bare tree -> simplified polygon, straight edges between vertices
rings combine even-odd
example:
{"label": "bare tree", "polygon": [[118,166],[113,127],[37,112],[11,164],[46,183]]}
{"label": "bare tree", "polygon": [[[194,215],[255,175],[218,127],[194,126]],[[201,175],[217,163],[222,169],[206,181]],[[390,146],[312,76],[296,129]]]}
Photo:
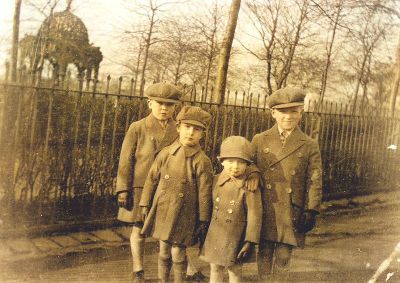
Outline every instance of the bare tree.
{"label": "bare tree", "polygon": [[395,112],[396,103],[396,99],[399,93],[400,81],[400,37],[398,42],[396,56],[395,73],[395,77],[393,83],[390,99],[390,107],[391,115],[394,116]]}
{"label": "bare tree", "polygon": [[217,74],[214,92],[214,97],[217,103],[221,104],[224,103],[224,99],[226,86],[226,82],[230,56],[232,45],[233,40],[235,32],[240,8],[241,0],[232,0],[230,9],[228,22],[226,27],[225,34],[221,47],[219,54],[219,58],[218,65]]}

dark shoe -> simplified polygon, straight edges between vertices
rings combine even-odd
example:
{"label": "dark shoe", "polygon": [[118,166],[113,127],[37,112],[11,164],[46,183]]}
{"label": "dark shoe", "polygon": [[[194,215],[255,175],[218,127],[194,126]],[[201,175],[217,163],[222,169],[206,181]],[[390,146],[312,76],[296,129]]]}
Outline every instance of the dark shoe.
{"label": "dark shoe", "polygon": [[185,281],[192,282],[208,282],[209,280],[210,279],[201,272],[199,271],[192,275],[186,275],[185,280]]}
{"label": "dark shoe", "polygon": [[145,281],[144,272],[142,269],[141,271],[135,272],[133,272],[133,282],[136,283],[144,283]]}

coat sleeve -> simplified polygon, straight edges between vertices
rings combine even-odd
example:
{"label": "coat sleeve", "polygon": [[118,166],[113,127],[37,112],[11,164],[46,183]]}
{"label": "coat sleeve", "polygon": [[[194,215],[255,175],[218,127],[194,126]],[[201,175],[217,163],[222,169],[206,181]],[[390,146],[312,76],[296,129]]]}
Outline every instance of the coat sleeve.
{"label": "coat sleeve", "polygon": [[247,210],[247,222],[245,240],[246,241],[258,244],[259,242],[260,235],[262,223],[262,216],[263,210],[261,198],[261,194],[260,190],[252,192],[245,190],[245,198]]}
{"label": "coat sleeve", "polygon": [[207,156],[203,155],[199,160],[199,161],[195,167],[197,188],[198,188],[199,215],[199,220],[202,221],[209,222],[211,217],[212,197],[212,193],[213,173],[212,164],[210,160]]}
{"label": "coat sleeve", "polygon": [[132,123],[127,132],[124,138],[121,150],[119,162],[118,169],[116,184],[116,191],[117,193],[125,191],[130,190],[132,185],[133,179],[133,174],[135,163],[135,153],[137,145],[138,138],[138,134],[136,124]]}
{"label": "coat sleeve", "polygon": [[322,165],[321,156],[318,144],[313,140],[311,147],[308,163],[306,174],[306,187],[308,194],[307,206],[306,209],[310,209],[314,210],[319,211],[322,198]]}
{"label": "coat sleeve", "polygon": [[139,206],[144,207],[150,207],[155,191],[160,179],[160,170],[163,163],[163,152],[159,153],[154,161],[146,178],[141,196],[139,204]]}

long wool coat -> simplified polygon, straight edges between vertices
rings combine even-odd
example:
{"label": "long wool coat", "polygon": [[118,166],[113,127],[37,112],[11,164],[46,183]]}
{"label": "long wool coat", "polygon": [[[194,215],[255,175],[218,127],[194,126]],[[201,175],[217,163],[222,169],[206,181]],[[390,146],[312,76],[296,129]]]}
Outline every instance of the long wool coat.
{"label": "long wool coat", "polygon": [[201,149],[200,145],[189,147],[183,146],[178,140],[171,145],[165,148],[158,154],[148,174],[143,190],[140,206],[151,207],[150,211],[146,219],[142,230],[142,234],[148,235],[160,240],[173,244],[188,246],[195,244],[195,231],[198,225],[199,221],[210,221],[211,207],[212,165],[210,160]]}
{"label": "long wool coat", "polygon": [[288,136],[284,148],[280,139],[277,124],[270,129],[257,135],[253,138],[252,143],[256,156],[256,164],[260,170],[263,177],[263,188],[262,196],[264,207],[263,226],[260,240],[265,240],[289,244],[290,245],[304,247],[305,234],[296,232],[295,226],[299,219],[301,214],[304,209],[311,209],[319,211],[322,195],[322,168],[320,151],[317,142],[312,139],[297,128]]}
{"label": "long wool coat", "polygon": [[244,186],[244,178],[234,180],[223,171],[221,174],[214,177],[213,192],[213,209],[212,218],[204,245],[201,254],[201,259],[211,263],[228,267],[236,263],[236,258],[245,240],[257,244],[259,240],[262,221],[262,206],[260,190],[252,191],[247,190]]}
{"label": "long wool coat", "polygon": [[176,128],[176,122],[171,118],[164,129],[161,125],[158,120],[151,114],[144,118],[131,124],[126,134],[122,145],[118,169],[116,188],[116,192],[129,191],[128,208],[119,208],[118,216],[118,220],[130,223],[141,221],[141,217],[139,203],[145,179],[157,153],[163,148],[171,144],[177,139],[178,135]]}

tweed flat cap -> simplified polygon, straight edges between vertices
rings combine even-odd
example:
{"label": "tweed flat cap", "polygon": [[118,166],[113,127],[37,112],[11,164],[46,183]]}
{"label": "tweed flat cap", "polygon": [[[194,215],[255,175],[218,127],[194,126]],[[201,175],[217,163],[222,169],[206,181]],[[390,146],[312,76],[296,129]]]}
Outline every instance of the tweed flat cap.
{"label": "tweed flat cap", "polygon": [[225,139],[221,144],[220,156],[218,158],[221,160],[225,158],[239,158],[245,160],[249,162],[252,162],[251,158],[253,155],[252,147],[250,141],[249,141],[245,138],[241,136],[230,136]]}
{"label": "tweed flat cap", "polygon": [[155,83],[147,88],[145,91],[145,95],[150,99],[162,102],[179,103],[182,96],[182,92],[177,88],[173,85],[165,83]]}
{"label": "tweed flat cap", "polygon": [[278,90],[273,93],[272,95],[267,98],[267,104],[270,109],[288,108],[298,106],[303,106],[304,104],[304,99],[306,95],[305,91],[299,88],[291,87],[287,87]]}
{"label": "tweed flat cap", "polygon": [[211,120],[211,115],[206,111],[196,106],[184,106],[178,114],[176,120],[177,118],[178,123],[182,122],[198,126],[205,128],[208,128],[209,125]]}

